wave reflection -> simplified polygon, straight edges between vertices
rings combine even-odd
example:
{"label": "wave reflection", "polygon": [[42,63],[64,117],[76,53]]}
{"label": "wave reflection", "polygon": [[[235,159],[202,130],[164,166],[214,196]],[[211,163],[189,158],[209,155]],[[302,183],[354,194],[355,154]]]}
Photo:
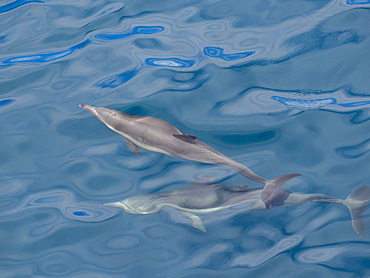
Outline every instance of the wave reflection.
{"label": "wave reflection", "polygon": [[75,52],[84,48],[91,43],[94,43],[94,39],[102,41],[107,41],[126,38],[134,35],[143,34],[155,34],[163,31],[165,27],[159,26],[136,26],[131,30],[125,33],[115,34],[97,34],[90,39],[86,39],[86,40],[76,45],[71,47],[67,50],[49,53],[45,53],[30,55],[21,56],[17,57],[9,58],[3,61],[2,64],[7,65],[15,64],[20,63],[43,63],[57,60],[65,57]]}
{"label": "wave reflection", "polygon": [[134,77],[139,73],[139,69],[135,69],[133,70],[125,71],[125,72],[115,75],[110,76],[105,78],[97,83],[96,82],[96,86],[104,88],[115,88],[124,84],[130,80]]}
{"label": "wave reflection", "polygon": [[44,0],[18,0],[0,7],[0,13],[4,13],[15,9],[21,6],[25,5],[29,3],[43,3],[46,1]]}
{"label": "wave reflection", "polygon": [[56,209],[67,219],[70,219],[85,222],[100,222],[110,218],[114,215],[114,212],[110,209],[99,204],[93,204],[86,202],[76,200],[75,195],[71,191],[61,190],[55,190],[48,192],[43,192],[41,197],[37,197],[37,195],[33,195],[17,204],[17,207],[8,208],[7,212],[2,214],[2,217],[8,219],[15,218],[25,213],[29,213],[31,208],[37,210],[41,208]]}
{"label": "wave reflection", "polygon": [[[294,259],[300,263],[307,264],[316,265],[320,265],[335,269],[342,271],[346,273],[350,272],[357,277],[362,277],[366,276],[366,271],[365,271],[369,256],[370,256],[370,251],[368,247],[368,243],[364,242],[342,242],[344,243],[333,244],[322,246],[317,246],[306,248],[298,252],[294,255]],[[357,263],[348,263],[348,261],[352,261]]]}
{"label": "wave reflection", "polygon": [[350,159],[354,159],[362,156],[366,154],[370,151],[370,138],[359,144],[358,145],[345,147],[339,148],[336,150],[339,155],[346,158]]}
{"label": "wave reflection", "polygon": [[14,99],[8,99],[4,100],[0,100],[0,108],[3,107],[7,106],[13,102],[14,102]]}
{"label": "wave reflection", "polygon": [[347,4],[352,5],[359,5],[370,4],[370,1],[368,0],[347,0]]}
{"label": "wave reflection", "polygon": [[219,47],[205,47],[203,51],[206,56],[220,58],[226,61],[233,61],[242,59],[246,57],[250,56],[256,52],[254,51],[250,51],[246,52],[229,54],[225,54],[223,53],[223,49]]}
{"label": "wave reflection", "polygon": [[175,58],[149,58],[145,60],[146,65],[157,66],[171,67],[180,68],[189,68],[194,65],[194,61],[190,60],[186,60]]}
{"label": "wave reflection", "polygon": [[[361,107],[370,108],[370,97],[368,96],[355,95],[345,88],[340,88],[334,91],[317,91],[295,90],[286,91],[255,87],[253,88],[249,88],[241,92],[235,98],[218,103],[215,110],[224,115],[235,116],[240,116],[264,114],[267,109],[270,114],[286,111],[285,110],[284,106],[301,110],[312,109],[322,109],[339,112],[344,112],[355,111]],[[248,106],[248,110],[244,108]]]}
{"label": "wave reflection", "polygon": [[115,40],[129,37],[134,35],[141,34],[155,34],[163,31],[165,27],[161,26],[136,26],[131,30],[124,33],[112,34],[105,34],[103,33],[95,35],[94,38],[100,40]]}
{"label": "wave reflection", "polygon": [[2,63],[7,65],[11,64],[22,63],[43,63],[53,61],[67,56],[87,46],[92,41],[88,40],[85,40],[85,41],[74,46],[64,51],[50,53],[46,53],[33,55],[29,55],[12,58],[3,61]]}

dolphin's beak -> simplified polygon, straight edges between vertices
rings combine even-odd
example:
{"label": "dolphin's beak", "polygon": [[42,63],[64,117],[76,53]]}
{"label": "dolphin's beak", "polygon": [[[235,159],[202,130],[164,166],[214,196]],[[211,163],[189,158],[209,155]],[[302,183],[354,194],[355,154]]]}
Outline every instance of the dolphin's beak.
{"label": "dolphin's beak", "polygon": [[96,109],[95,107],[85,104],[80,104],[79,106],[92,114],[100,120],[102,120],[101,116],[100,115]]}
{"label": "dolphin's beak", "polygon": [[120,202],[114,202],[112,203],[107,203],[101,205],[106,206],[120,207]]}
{"label": "dolphin's beak", "polygon": [[91,106],[87,104],[80,104],[79,106],[89,112],[94,114],[94,111],[96,114],[96,110],[95,107]]}

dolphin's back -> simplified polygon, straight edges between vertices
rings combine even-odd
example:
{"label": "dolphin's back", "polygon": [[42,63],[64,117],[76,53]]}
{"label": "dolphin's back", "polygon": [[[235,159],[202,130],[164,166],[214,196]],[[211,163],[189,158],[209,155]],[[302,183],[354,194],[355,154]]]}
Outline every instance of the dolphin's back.
{"label": "dolphin's back", "polygon": [[157,131],[158,133],[175,134],[180,134],[181,132],[174,126],[168,122],[158,118],[146,116],[140,116],[142,117],[132,119],[134,122],[145,130]]}
{"label": "dolphin's back", "polygon": [[[231,186],[220,184],[213,184],[209,185],[205,184],[193,184],[181,189],[173,192],[169,195],[163,196],[156,202],[171,203],[179,207],[186,209],[195,209],[193,210],[224,208],[248,202],[255,204],[257,208],[264,209],[266,208],[263,203],[261,197],[261,189],[255,188],[250,188],[246,185],[236,186]],[[271,204],[272,207],[283,206],[288,197],[293,192],[280,188],[278,191]]]}
{"label": "dolphin's back", "polygon": [[172,204],[180,208],[192,210],[218,209],[234,205],[245,202],[249,200],[254,201],[260,199],[260,189],[248,189],[247,186],[228,186],[220,184],[214,184],[210,185],[202,184],[193,184],[181,189],[170,193],[172,194],[164,194],[157,199],[156,203],[168,204]]}
{"label": "dolphin's back", "polygon": [[[144,148],[171,155],[172,156],[184,159],[205,163],[229,167],[239,163],[224,155],[205,143],[197,139],[195,136],[189,135],[179,130],[171,124],[161,119],[152,117],[132,118],[132,124],[126,126],[120,133],[124,136],[128,138],[136,144]],[[246,166],[240,164],[241,168]]]}

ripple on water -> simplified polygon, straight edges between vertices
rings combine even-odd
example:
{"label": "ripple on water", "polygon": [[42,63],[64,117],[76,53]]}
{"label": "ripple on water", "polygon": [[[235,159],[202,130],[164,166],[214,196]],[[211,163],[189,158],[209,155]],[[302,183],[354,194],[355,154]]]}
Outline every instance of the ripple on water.
{"label": "ripple on water", "polygon": [[105,34],[103,33],[95,35],[94,38],[100,40],[113,40],[126,38],[134,35],[143,34],[155,34],[161,32],[165,29],[163,26],[136,26],[129,31],[123,33],[113,34]]}
{"label": "ripple on water", "polygon": [[273,242],[273,245],[266,249],[262,251],[252,251],[246,254],[237,255],[232,259],[231,266],[242,266],[255,267],[263,264],[267,262],[273,258],[295,247],[302,242],[303,238],[301,235],[297,234],[298,235],[293,235],[280,239],[279,238],[277,242]]}
{"label": "ripple on water", "polygon": [[43,3],[46,1],[44,0],[15,0],[15,1],[10,3],[3,6],[0,6],[0,13],[3,13],[11,11],[24,5],[31,3]]}
{"label": "ripple on water", "polygon": [[112,210],[109,208],[103,207],[99,207],[99,205],[94,206],[93,208],[91,207],[83,206],[77,205],[79,206],[74,206],[64,207],[63,210],[64,216],[70,219],[77,220],[75,221],[88,222],[90,223],[95,222],[101,222],[111,218],[117,213]]}
{"label": "ripple on water", "polygon": [[298,252],[293,256],[294,260],[304,264],[317,265],[322,265],[327,267],[341,270],[347,272],[349,272],[356,276],[363,277],[367,274],[366,268],[363,267],[368,264],[368,260],[370,253],[367,242],[343,242],[341,243],[322,246],[317,246],[306,248]]}
{"label": "ripple on water", "polygon": [[91,244],[90,245],[89,249],[94,250],[92,251],[100,256],[107,256],[115,254],[120,255],[127,252],[130,252],[135,249],[141,249],[145,245],[145,241],[139,233],[133,234],[129,231],[125,225],[126,229],[124,234],[121,233],[122,229],[118,229],[119,232],[112,230],[111,234],[103,239],[101,238]]}
{"label": "ripple on water", "polygon": [[90,42],[90,40],[85,40],[85,41],[74,46],[66,50],[57,52],[48,53],[44,53],[33,55],[29,55],[16,57],[7,59],[2,62],[3,64],[7,64],[28,63],[44,63],[53,61],[67,56],[73,53],[78,50],[82,49],[87,46]]}
{"label": "ripple on water", "polygon": [[139,245],[140,244],[140,240],[138,236],[128,235],[121,235],[123,236],[118,236],[109,240],[109,241],[107,244],[108,247],[114,249],[129,249]]}
{"label": "ripple on water", "polygon": [[355,146],[341,147],[336,150],[339,155],[345,158],[353,159],[358,158],[366,154],[370,151],[370,139],[368,139]]}
{"label": "ripple on water", "polygon": [[6,107],[7,106],[13,102],[14,102],[14,99],[7,99],[3,100],[0,100],[0,108]]}
{"label": "ripple on water", "polygon": [[211,177],[216,180],[221,179],[232,176],[235,172],[231,169],[223,168],[215,166],[203,165],[199,165],[191,163],[180,163],[176,162],[166,164],[161,170],[154,174],[148,176],[142,177],[139,183],[139,188],[146,192],[161,189],[173,184],[189,184],[195,180],[204,177]]}
{"label": "ripple on water", "polygon": [[53,276],[57,274],[59,276],[64,276],[68,275],[77,271],[81,268],[81,264],[78,262],[82,259],[77,256],[71,252],[67,251],[56,251],[47,253],[43,255],[41,260],[36,264],[36,272],[47,277]]}
{"label": "ripple on water", "polygon": [[[293,108],[301,110],[316,109],[324,109],[329,111],[342,112],[348,112],[357,110],[361,107],[368,107],[370,104],[370,99],[367,95],[357,96],[352,94],[344,88],[340,88],[334,91],[329,92],[321,91],[292,90],[290,91],[276,90],[265,88],[247,88],[235,97],[218,103],[215,108],[215,110],[224,115],[231,116],[264,115],[267,108],[269,114],[282,112],[287,110],[289,108]],[[244,108],[248,106],[248,110]]]}
{"label": "ripple on water", "polygon": [[196,248],[188,258],[183,262],[187,269],[193,269],[201,267],[206,267],[211,266],[212,269],[221,269],[225,267],[229,263],[230,257],[230,252],[234,249],[233,244],[225,242],[216,242],[213,244],[207,244],[201,247]]}
{"label": "ripple on water", "polygon": [[370,1],[368,0],[347,0],[347,4],[352,5],[361,5],[370,4]]}
{"label": "ripple on water", "polygon": [[191,60],[185,60],[177,58],[149,58],[145,60],[145,62],[147,65],[163,67],[186,68],[189,68],[193,66],[195,62]]}
{"label": "ripple on water", "polygon": [[8,211],[16,210],[17,206],[22,203],[23,196],[26,194],[28,187],[40,181],[36,178],[32,177],[25,177],[21,178],[21,177],[9,179],[4,175],[2,175],[3,180],[0,184],[0,193],[1,197],[0,202],[0,206],[2,209],[0,213],[3,217],[6,215],[12,215]]}
{"label": "ripple on water", "polygon": [[51,231],[55,229],[55,226],[53,226],[57,223],[53,223],[51,224],[41,225],[30,230],[30,237],[45,236],[47,236]]}
{"label": "ripple on water", "polygon": [[149,238],[153,239],[158,240],[162,239],[163,240],[169,237],[173,236],[172,231],[158,224],[159,225],[153,225],[150,227],[144,229],[144,234]]}
{"label": "ripple on water", "polygon": [[27,199],[23,201],[24,206],[22,210],[18,208],[16,215],[8,215],[8,218],[13,218],[24,213],[29,213],[33,211],[38,211],[42,208],[48,209],[45,211],[51,212],[53,208],[60,212],[65,219],[70,219],[82,222],[102,222],[114,216],[117,213],[110,208],[102,206],[99,204],[91,203],[84,201],[77,200],[73,191],[62,190],[52,190],[48,192],[43,192],[41,198],[39,195],[40,193],[31,195]]}
{"label": "ripple on water", "polygon": [[310,250],[305,251],[301,251],[297,256],[297,260],[298,260],[303,263],[308,263],[312,264],[319,263],[324,263],[331,260],[339,254],[343,252],[345,248],[338,246],[340,247],[329,247],[309,248]]}
{"label": "ripple on water", "polygon": [[139,69],[135,69],[133,70],[125,71],[125,72],[118,74],[113,75],[105,78],[97,83],[96,82],[96,86],[104,88],[115,88],[124,84],[133,78],[139,73]]}
{"label": "ripple on water", "polygon": [[203,51],[206,56],[218,58],[222,59],[226,61],[234,61],[242,59],[252,55],[256,52],[254,51],[243,52],[239,53],[225,54],[223,49],[219,47],[207,47],[203,49]]}

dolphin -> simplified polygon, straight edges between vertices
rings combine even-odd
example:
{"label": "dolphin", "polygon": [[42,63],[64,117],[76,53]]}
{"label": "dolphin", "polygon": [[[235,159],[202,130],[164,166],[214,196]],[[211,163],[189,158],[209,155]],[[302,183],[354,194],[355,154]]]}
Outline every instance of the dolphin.
{"label": "dolphin", "polygon": [[268,208],[279,187],[289,180],[301,175],[297,173],[283,175],[271,180],[267,180],[259,176],[244,165],[224,155],[203,142],[198,140],[196,136],[184,133],[179,130],[171,124],[161,119],[153,117],[131,115],[111,109],[99,107],[95,107],[85,104],[79,106],[91,113],[112,130],[123,136],[125,142],[131,151],[140,156],[140,152],[138,146],[149,150],[184,159],[204,163],[218,165],[236,170],[247,178],[254,181],[265,184],[264,188],[261,193],[262,198]]}
{"label": "dolphin", "polygon": [[[206,230],[200,218],[196,214],[210,213],[229,208],[241,204],[245,204],[245,210],[257,210],[268,209],[261,197],[261,189],[254,188],[250,188],[246,185],[236,186],[231,186],[220,184],[200,182],[195,182],[179,190],[164,192],[158,192],[150,194],[130,197],[122,201],[103,204],[106,206],[112,206],[121,208],[129,213],[136,214],[150,214],[158,212],[165,207],[172,207],[181,211],[192,220],[192,226],[195,228],[205,232]],[[344,200],[321,194],[315,194],[293,193],[280,187],[271,204],[272,207],[283,206],[295,206],[311,202],[331,203],[344,205],[349,209],[352,219],[352,226],[357,233],[364,236],[365,228],[365,224],[361,215],[367,207],[370,196],[370,186],[363,185],[356,189]]]}

